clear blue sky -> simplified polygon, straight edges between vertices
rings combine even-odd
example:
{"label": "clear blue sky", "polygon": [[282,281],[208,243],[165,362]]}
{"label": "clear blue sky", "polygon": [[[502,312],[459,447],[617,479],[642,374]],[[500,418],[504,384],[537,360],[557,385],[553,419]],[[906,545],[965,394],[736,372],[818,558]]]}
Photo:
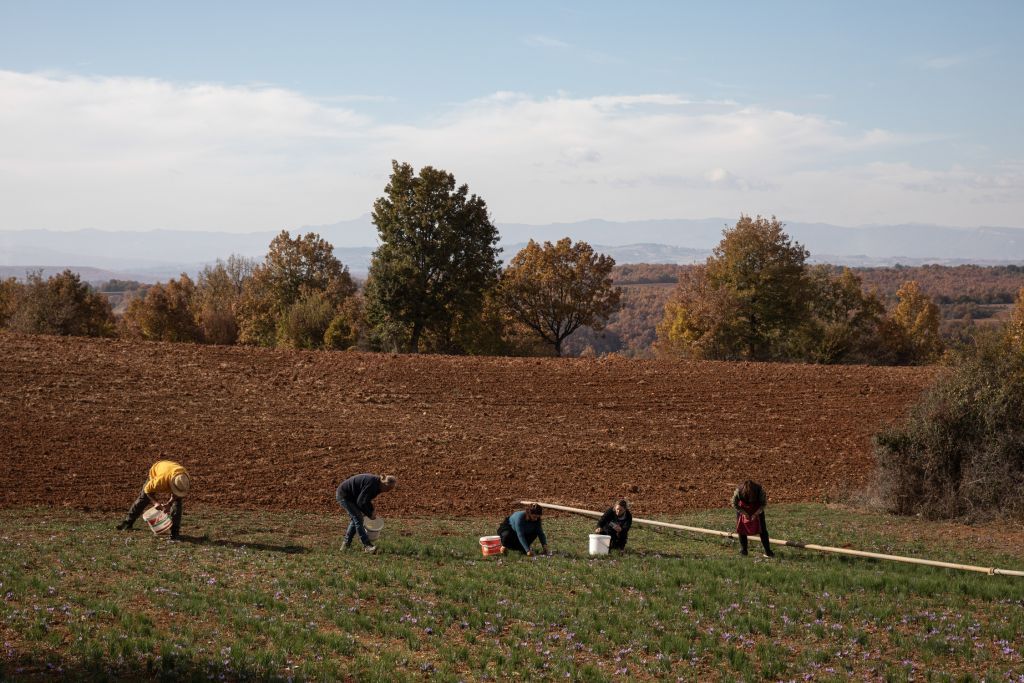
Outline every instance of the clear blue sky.
{"label": "clear blue sky", "polygon": [[[0,120],[7,132],[0,135],[0,229],[95,227],[269,228],[340,220],[364,213],[383,186],[391,157],[445,167],[487,199],[497,220],[540,222],[589,218],[687,218],[757,212],[845,224],[900,222],[1024,225],[1024,136],[1020,124],[1024,94],[1024,2],[454,3],[217,3],[61,2],[4,0],[0,10]],[[279,201],[271,208],[265,197],[276,189]]]}

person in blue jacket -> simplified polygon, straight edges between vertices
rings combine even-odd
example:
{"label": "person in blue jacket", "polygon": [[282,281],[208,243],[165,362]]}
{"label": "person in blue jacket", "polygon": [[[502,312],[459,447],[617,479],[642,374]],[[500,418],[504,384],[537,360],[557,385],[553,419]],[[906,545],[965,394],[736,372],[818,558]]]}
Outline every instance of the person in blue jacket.
{"label": "person in blue jacket", "polygon": [[543,512],[543,507],[534,503],[529,505],[525,509],[513,513],[504,519],[498,528],[497,532],[501,539],[502,544],[506,549],[519,551],[530,557],[535,556],[531,548],[534,541],[539,538],[544,554],[548,554],[548,546],[546,537],[542,527],[541,519]]}
{"label": "person in blue jacket", "polygon": [[336,499],[349,515],[350,520],[341,549],[348,549],[357,532],[365,551],[373,554],[377,548],[370,542],[363,522],[364,518],[375,519],[372,500],[379,494],[392,490],[398,482],[394,476],[364,473],[347,478],[337,488]]}

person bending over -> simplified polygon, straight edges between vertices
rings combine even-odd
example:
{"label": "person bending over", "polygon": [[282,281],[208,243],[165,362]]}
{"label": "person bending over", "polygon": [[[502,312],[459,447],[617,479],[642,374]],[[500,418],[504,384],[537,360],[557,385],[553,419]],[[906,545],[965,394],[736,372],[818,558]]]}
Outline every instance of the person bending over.
{"label": "person bending over", "polygon": [[170,536],[171,540],[178,540],[182,516],[182,508],[183,498],[190,492],[190,477],[185,468],[179,463],[168,460],[161,460],[151,466],[148,477],[138,498],[130,508],[125,517],[117,526],[117,530],[130,530],[137,519],[151,505],[164,512],[169,511],[172,521]]}
{"label": "person bending over", "polygon": [[501,539],[502,545],[506,548],[524,553],[529,557],[535,556],[531,548],[534,541],[539,538],[544,555],[548,553],[548,545],[541,521],[543,510],[541,506],[534,503],[519,511],[513,513],[504,519],[499,526],[497,532]]}
{"label": "person bending over", "polygon": [[624,550],[628,537],[628,533],[632,523],[632,516],[628,506],[628,502],[624,499],[620,499],[615,505],[607,510],[599,520],[594,533],[611,536],[610,549]]}
{"label": "person bending over", "polygon": [[774,557],[771,547],[764,512],[767,501],[766,493],[761,485],[751,480],[746,480],[735,490],[732,499],[732,506],[737,510],[737,532],[740,542],[740,555],[748,555],[748,534],[759,533],[764,551],[764,556],[769,557]]}
{"label": "person bending over", "polygon": [[342,545],[342,550],[350,548],[354,536],[358,533],[365,552],[372,553],[376,552],[376,548],[369,540],[364,524],[364,518],[375,519],[372,500],[381,493],[391,491],[397,484],[395,476],[364,473],[347,478],[337,488],[336,499],[351,518]]}

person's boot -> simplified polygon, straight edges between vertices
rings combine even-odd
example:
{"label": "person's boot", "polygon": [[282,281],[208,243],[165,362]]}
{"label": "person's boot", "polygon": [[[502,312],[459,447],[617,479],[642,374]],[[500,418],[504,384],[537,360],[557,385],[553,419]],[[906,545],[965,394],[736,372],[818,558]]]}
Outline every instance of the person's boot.
{"label": "person's boot", "polygon": [[134,522],[127,519],[125,519],[116,525],[116,530],[123,531],[131,530]]}
{"label": "person's boot", "polygon": [[377,548],[373,545],[366,545],[363,549],[365,553],[372,554],[376,553]]}
{"label": "person's boot", "polygon": [[748,547],[746,543],[741,543],[739,553],[742,556],[747,556],[748,554]]}
{"label": "person's boot", "polygon": [[769,558],[774,558],[774,553],[771,549],[769,545],[764,548],[764,557]]}

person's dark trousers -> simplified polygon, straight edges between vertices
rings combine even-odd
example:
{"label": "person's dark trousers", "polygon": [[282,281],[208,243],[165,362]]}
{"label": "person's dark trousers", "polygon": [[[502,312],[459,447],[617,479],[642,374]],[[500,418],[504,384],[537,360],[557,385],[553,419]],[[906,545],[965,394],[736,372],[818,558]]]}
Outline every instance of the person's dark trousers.
{"label": "person's dark trousers", "polygon": [[601,527],[600,529],[602,534],[611,536],[610,547],[612,549],[624,550],[628,537],[628,530],[621,533],[616,533],[615,530],[609,527]]}
{"label": "person's dark trousers", "polygon": [[[765,553],[771,555],[772,553],[769,536],[766,523],[766,518],[762,510],[760,514],[760,539]],[[741,550],[745,555],[748,550],[748,535],[739,532],[739,537]],[[737,511],[737,518],[739,518],[740,513]]]}
{"label": "person's dark trousers", "polygon": [[514,529],[512,527],[507,517],[498,527],[497,534],[500,538],[502,544],[506,549],[513,550],[523,553],[528,552],[522,546]]}
{"label": "person's dark trousers", "polygon": [[[146,509],[152,504],[148,495],[143,490],[126,515],[124,522],[129,526],[133,525]],[[176,497],[170,509],[170,514],[172,519],[171,536],[175,537],[179,535],[183,512],[182,505],[182,499]]]}
{"label": "person's dark trousers", "polygon": [[364,516],[354,502],[346,499],[339,494],[336,499],[350,517],[350,521],[343,542],[344,546],[348,548],[357,532],[364,547],[372,545],[369,539],[363,522]]}

